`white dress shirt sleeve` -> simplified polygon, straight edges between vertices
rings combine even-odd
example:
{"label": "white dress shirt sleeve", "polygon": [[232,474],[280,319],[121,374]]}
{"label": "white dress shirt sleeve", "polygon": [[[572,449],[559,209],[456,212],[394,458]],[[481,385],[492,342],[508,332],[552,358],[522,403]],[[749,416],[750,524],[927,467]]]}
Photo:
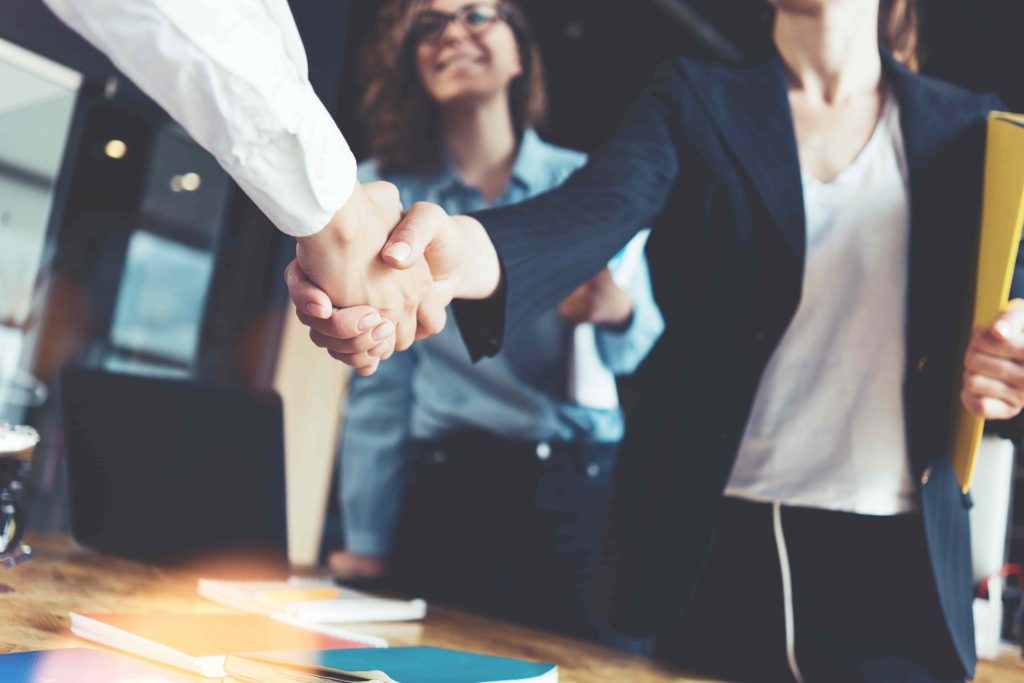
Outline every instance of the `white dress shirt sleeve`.
{"label": "white dress shirt sleeve", "polygon": [[347,201],[356,181],[356,162],[343,136],[310,85],[304,49],[286,0],[44,0],[59,17],[107,55],[113,63],[179,122],[200,145],[207,149],[280,230],[296,237],[316,234]]}

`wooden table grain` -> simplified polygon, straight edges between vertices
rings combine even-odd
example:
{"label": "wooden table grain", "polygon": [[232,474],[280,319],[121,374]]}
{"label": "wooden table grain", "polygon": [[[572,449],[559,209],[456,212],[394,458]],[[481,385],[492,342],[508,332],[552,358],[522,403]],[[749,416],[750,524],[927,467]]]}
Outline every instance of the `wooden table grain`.
{"label": "wooden table grain", "polygon": [[[96,647],[70,634],[69,611],[145,613],[222,613],[230,611],[196,596],[195,575],[98,554],[79,548],[66,535],[35,533],[28,539],[37,555],[13,570],[0,570],[0,653],[67,647]],[[351,625],[352,630],[385,638],[393,645],[431,645],[557,663],[563,683],[648,683],[708,681],[641,658],[557,635],[432,605],[424,622]],[[1001,683],[1024,682],[1024,667],[1013,657],[995,662],[982,662],[975,683]]]}
{"label": "wooden table grain", "polygon": [[[29,540],[36,554],[32,559],[12,570],[0,570],[0,653],[68,647],[96,647],[70,633],[69,611],[143,613],[223,613],[231,611],[198,597],[194,575],[98,554],[79,548],[65,535],[31,533]],[[568,683],[647,683],[704,681],[642,658],[545,632],[432,605],[424,622],[345,625],[353,631],[384,637],[392,645],[428,645],[558,663],[561,681]]]}

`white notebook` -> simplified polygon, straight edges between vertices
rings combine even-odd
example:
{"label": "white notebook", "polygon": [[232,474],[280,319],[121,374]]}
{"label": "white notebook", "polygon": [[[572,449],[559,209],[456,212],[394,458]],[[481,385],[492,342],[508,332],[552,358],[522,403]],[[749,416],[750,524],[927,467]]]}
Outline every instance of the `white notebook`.
{"label": "white notebook", "polygon": [[338,586],[329,580],[295,578],[282,582],[248,582],[199,579],[198,590],[200,595],[217,603],[253,613],[285,616],[291,621],[322,624],[362,622],[406,621],[424,619],[427,606],[423,599],[405,600],[385,598]]}
{"label": "white notebook", "polygon": [[224,662],[228,655],[285,650],[317,650],[386,648],[387,644],[383,639],[324,626],[300,626],[274,618],[244,614],[152,614],[70,613],[72,632],[77,636],[141,657],[196,673],[207,678],[225,677]]}

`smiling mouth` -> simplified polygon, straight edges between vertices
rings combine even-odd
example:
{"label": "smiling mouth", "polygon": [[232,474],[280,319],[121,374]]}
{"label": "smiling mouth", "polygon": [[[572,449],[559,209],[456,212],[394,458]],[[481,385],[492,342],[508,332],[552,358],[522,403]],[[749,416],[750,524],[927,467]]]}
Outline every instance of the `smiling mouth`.
{"label": "smiling mouth", "polygon": [[436,66],[436,71],[441,71],[451,66],[472,65],[481,65],[487,62],[483,56],[467,55],[459,55],[451,58],[439,61]]}

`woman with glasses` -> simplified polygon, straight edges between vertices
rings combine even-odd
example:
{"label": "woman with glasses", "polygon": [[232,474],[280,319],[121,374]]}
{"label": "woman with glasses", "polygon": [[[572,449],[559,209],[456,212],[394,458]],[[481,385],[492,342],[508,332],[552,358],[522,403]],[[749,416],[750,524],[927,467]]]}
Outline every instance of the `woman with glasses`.
{"label": "woman with glasses", "polygon": [[[341,447],[341,492],[346,550],[331,555],[332,568],[341,575],[371,577],[388,572],[403,590],[580,635],[595,635],[585,608],[617,446],[625,430],[612,375],[631,373],[662,333],[662,320],[651,294],[646,264],[634,248],[632,268],[626,258],[599,273],[560,304],[543,313],[511,344],[515,352],[474,366],[455,327],[384,363],[376,375],[353,379]],[[583,154],[545,143],[534,130],[545,114],[546,96],[540,55],[520,10],[512,2],[448,0],[387,2],[365,60],[367,87],[362,108],[375,158],[359,168],[362,182],[384,179],[397,185],[404,206],[427,200],[458,213],[517,202],[555,187],[586,162]],[[574,396],[574,386],[604,376],[604,396],[592,390]],[[575,327],[594,326],[581,340]]]}

